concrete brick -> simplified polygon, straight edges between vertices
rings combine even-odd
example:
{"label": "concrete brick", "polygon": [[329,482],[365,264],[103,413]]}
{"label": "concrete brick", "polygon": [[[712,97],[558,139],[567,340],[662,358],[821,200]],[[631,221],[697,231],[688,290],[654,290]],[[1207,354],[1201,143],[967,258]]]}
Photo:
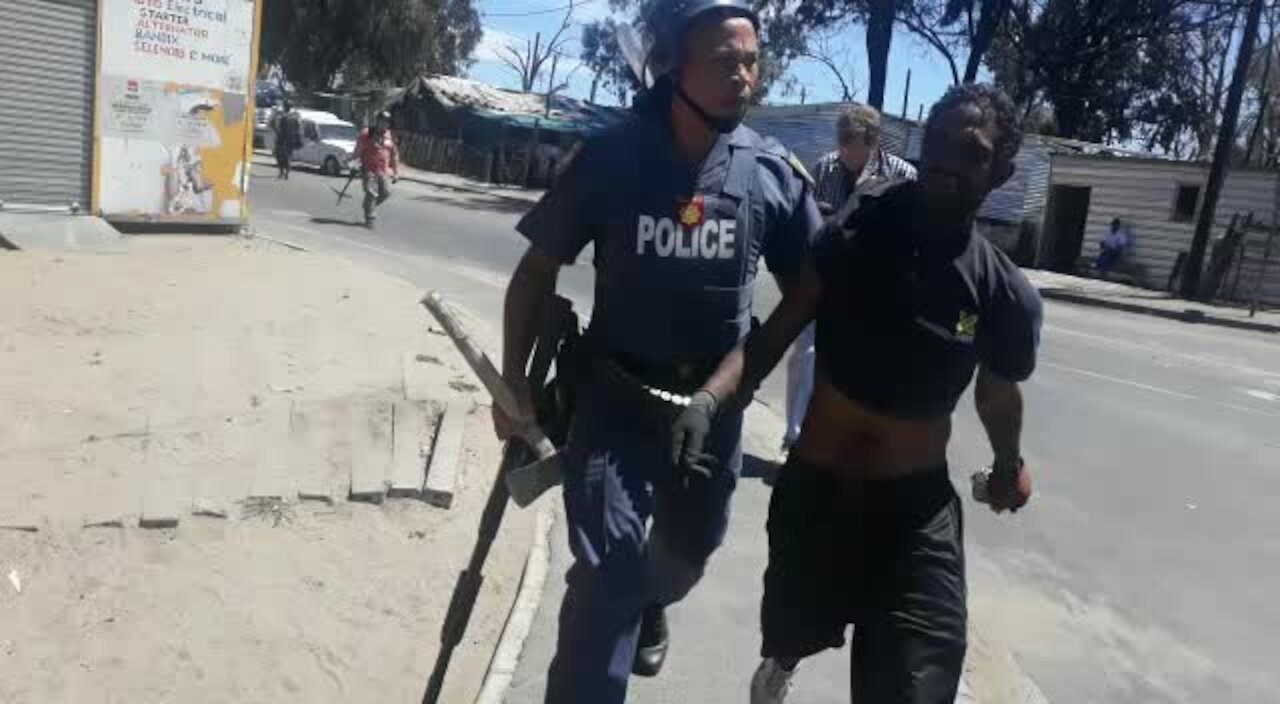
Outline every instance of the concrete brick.
{"label": "concrete brick", "polygon": [[346,495],[351,473],[351,456],[349,444],[350,425],[358,420],[353,406],[360,406],[347,398],[335,398],[322,401],[301,402],[294,405],[290,434],[290,444],[293,455],[293,462],[290,475],[294,480],[292,487],[301,500],[320,500],[300,496],[305,492],[311,497]]}
{"label": "concrete brick", "polygon": [[411,401],[403,401],[395,403],[393,430],[393,453],[388,497],[421,499],[425,485],[426,467],[432,441],[432,433],[435,428],[427,404]]}
{"label": "concrete brick", "polygon": [[176,480],[165,478],[150,479],[143,497],[139,527],[146,529],[169,529],[177,527],[186,508],[180,498]]}
{"label": "concrete brick", "polygon": [[303,502],[311,502],[322,503],[328,505],[333,505],[334,501],[333,490],[327,486],[313,485],[315,486],[308,485],[298,490],[298,499]]}
{"label": "concrete brick", "polygon": [[410,352],[404,354],[402,362],[404,393],[405,399],[409,401],[424,402],[431,400],[438,385],[434,377],[443,371],[438,362],[434,362],[420,353]]}
{"label": "concrete brick", "polygon": [[432,450],[423,493],[423,500],[433,505],[447,509],[451,506],[460,469],[466,426],[469,416],[467,410],[469,404],[455,402],[449,404],[440,420],[440,424]]}
{"label": "concrete brick", "polygon": [[250,499],[283,501],[291,498],[293,492],[289,478],[280,472],[273,472],[253,477],[250,482],[250,487],[246,498]]}
{"label": "concrete brick", "polygon": [[393,407],[390,401],[369,401],[361,404],[348,426],[350,454],[350,500],[378,504],[382,503],[386,496],[392,456],[392,425]]}
{"label": "concrete brick", "polygon": [[219,501],[208,499],[198,499],[193,502],[192,511],[192,515],[197,517],[217,519],[227,519],[229,516],[229,510],[225,504]]}
{"label": "concrete brick", "polygon": [[139,527],[145,529],[176,529],[180,524],[180,517],[176,511],[163,511],[161,510],[145,511],[139,520]]}

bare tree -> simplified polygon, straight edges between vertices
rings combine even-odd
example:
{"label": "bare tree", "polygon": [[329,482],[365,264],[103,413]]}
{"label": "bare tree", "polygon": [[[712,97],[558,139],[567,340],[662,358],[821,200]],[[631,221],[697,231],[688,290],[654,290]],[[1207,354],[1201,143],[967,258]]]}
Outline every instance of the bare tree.
{"label": "bare tree", "polygon": [[542,44],[542,36],[539,31],[532,40],[526,39],[523,48],[514,43],[508,43],[499,54],[498,58],[519,77],[522,91],[531,92],[537,84],[544,70],[560,56],[564,55],[562,49],[571,39],[565,35],[572,25],[572,18],[576,5],[581,0],[570,0],[562,24],[546,44]]}
{"label": "bare tree", "polygon": [[822,33],[811,39],[800,56],[817,63],[828,69],[835,80],[836,86],[840,93],[842,102],[854,102],[858,87],[854,74],[851,52],[848,48],[839,48],[833,40],[844,29],[838,27]]}
{"label": "bare tree", "polygon": [[901,5],[898,11],[898,21],[910,32],[923,40],[938,52],[946,62],[950,72],[953,84],[960,84],[961,77],[956,58],[957,52],[963,48],[965,37],[964,32],[944,26],[943,15],[950,3],[930,2],[908,2]]}

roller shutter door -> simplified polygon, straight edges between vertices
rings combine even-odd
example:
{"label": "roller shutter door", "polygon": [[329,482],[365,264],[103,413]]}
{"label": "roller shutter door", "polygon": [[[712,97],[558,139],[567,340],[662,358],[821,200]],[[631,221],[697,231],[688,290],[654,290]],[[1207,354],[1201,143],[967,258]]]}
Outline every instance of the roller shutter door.
{"label": "roller shutter door", "polygon": [[0,199],[10,206],[22,204],[62,206],[75,202],[88,209],[90,203],[97,20],[97,0],[0,0]]}

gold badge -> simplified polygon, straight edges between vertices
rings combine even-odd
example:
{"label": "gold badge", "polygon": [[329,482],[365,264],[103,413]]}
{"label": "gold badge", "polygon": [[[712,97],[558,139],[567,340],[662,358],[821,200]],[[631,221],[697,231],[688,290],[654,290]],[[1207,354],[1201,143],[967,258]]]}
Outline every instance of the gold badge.
{"label": "gold badge", "polygon": [[677,212],[679,221],[683,226],[692,228],[702,224],[705,216],[705,201],[702,195],[698,195],[686,201],[682,200],[678,204]]}
{"label": "gold badge", "polygon": [[966,338],[972,338],[976,336],[979,323],[979,317],[977,313],[961,312],[959,319],[956,326],[956,336]]}

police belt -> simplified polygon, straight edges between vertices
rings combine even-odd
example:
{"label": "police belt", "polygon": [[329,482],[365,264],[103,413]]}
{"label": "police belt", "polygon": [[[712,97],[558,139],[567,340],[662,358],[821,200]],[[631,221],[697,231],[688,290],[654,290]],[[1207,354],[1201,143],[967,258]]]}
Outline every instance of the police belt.
{"label": "police belt", "polygon": [[662,420],[671,420],[690,404],[691,396],[714,370],[717,362],[705,360],[694,362],[653,365],[641,365],[623,355],[604,350],[597,344],[590,343],[589,336],[585,340],[585,355],[592,382],[597,385],[614,401]]}

